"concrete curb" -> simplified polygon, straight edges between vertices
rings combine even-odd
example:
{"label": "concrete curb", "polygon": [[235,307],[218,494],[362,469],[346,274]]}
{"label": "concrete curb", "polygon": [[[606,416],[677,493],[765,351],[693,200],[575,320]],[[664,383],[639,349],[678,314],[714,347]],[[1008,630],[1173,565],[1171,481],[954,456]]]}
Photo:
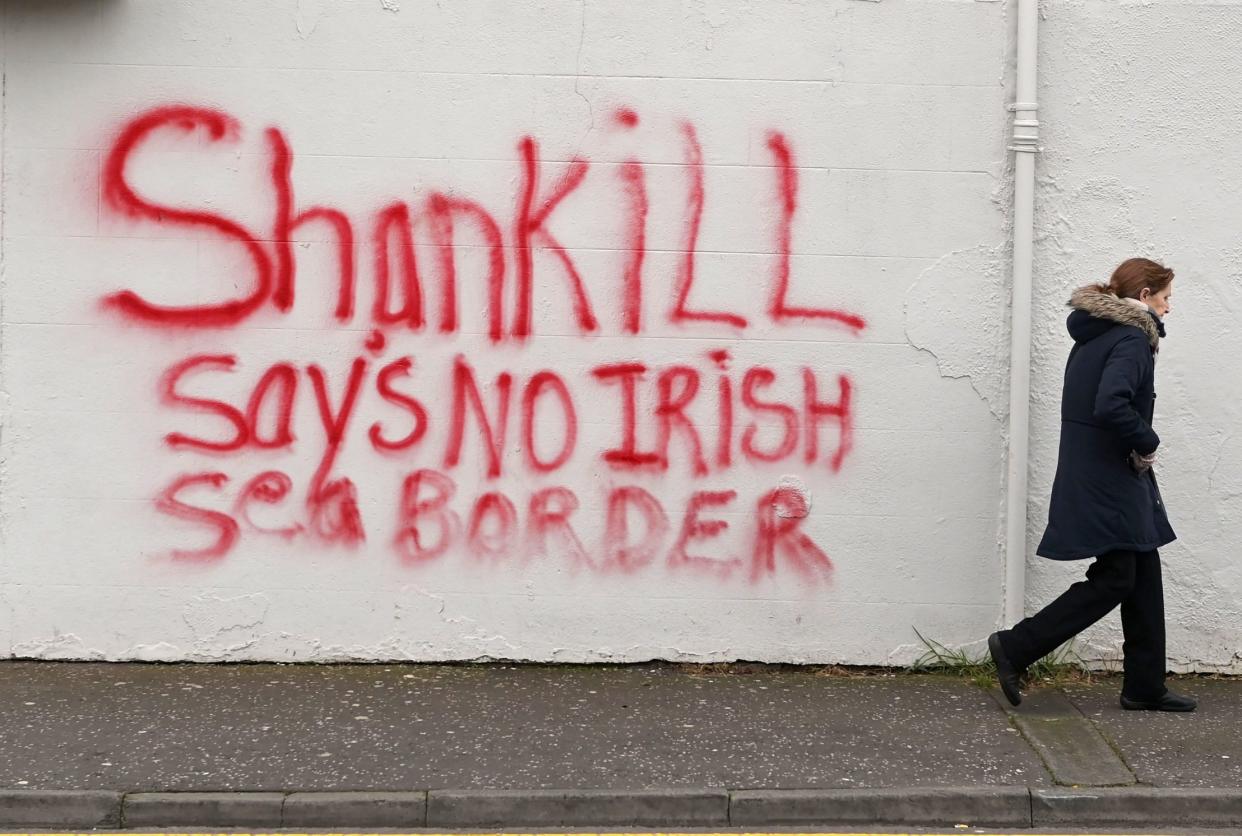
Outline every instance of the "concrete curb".
{"label": "concrete curb", "polygon": [[282,826],[314,828],[326,827],[377,828],[383,827],[402,828],[422,828],[427,826],[427,792],[300,792],[287,795],[283,809]]}
{"label": "concrete curb", "polygon": [[991,827],[1029,827],[1031,823],[1030,791],[1024,787],[960,788],[756,790],[733,792],[731,798],[730,823],[739,826],[846,824],[924,824],[929,826],[966,824]]}
{"label": "concrete curb", "polygon": [[124,827],[206,826],[279,827],[282,822],[285,794],[276,792],[197,792],[163,793],[130,793],[123,799],[121,816]]}
{"label": "concrete curb", "polygon": [[121,826],[121,812],[122,794],[118,792],[97,791],[25,790],[0,790],[0,827],[92,828],[101,827],[115,828]]}
{"label": "concrete curb", "polygon": [[714,790],[444,790],[393,792],[245,792],[123,793],[106,791],[0,790],[0,828],[153,828],[183,826],[238,827],[364,828],[369,827],[446,828],[513,826],[524,827],[748,827],[792,825],[972,825],[1013,828],[1065,828],[1115,826],[1141,828],[1177,826],[1242,827],[1242,789],[961,787],[884,789]]}
{"label": "concrete curb", "polygon": [[632,791],[554,790],[464,791],[434,790],[428,793],[427,826],[451,828],[518,826],[561,827],[593,826],[606,827],[642,826],[683,827],[727,825],[729,820],[730,797],[726,791],[697,791],[667,790]]}
{"label": "concrete curb", "polygon": [[1129,787],[1113,789],[1038,789],[1031,792],[1033,826],[1061,825],[1086,826],[1111,825],[1130,827],[1159,823],[1165,826],[1242,826],[1242,789],[1189,789]]}

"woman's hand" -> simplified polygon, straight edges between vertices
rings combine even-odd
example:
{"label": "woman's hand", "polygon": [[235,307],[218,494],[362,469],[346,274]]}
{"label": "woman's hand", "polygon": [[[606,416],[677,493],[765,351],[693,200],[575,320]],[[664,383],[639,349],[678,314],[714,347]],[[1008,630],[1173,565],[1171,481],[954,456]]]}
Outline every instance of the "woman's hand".
{"label": "woman's hand", "polygon": [[1154,452],[1148,455],[1142,455],[1135,451],[1131,451],[1129,458],[1129,462],[1132,469],[1137,473],[1143,473],[1151,469],[1156,459],[1156,453]]}

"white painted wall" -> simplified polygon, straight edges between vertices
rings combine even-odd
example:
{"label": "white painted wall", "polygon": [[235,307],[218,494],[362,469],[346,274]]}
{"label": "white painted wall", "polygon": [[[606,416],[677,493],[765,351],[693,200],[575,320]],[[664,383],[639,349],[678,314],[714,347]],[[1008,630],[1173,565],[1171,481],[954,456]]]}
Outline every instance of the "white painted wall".
{"label": "white painted wall", "polygon": [[[796,0],[459,2],[261,0],[65,2],[4,6],[2,426],[0,651],[19,657],[212,660],[463,659],[493,657],[566,661],[746,659],[870,664],[908,662],[921,651],[912,629],[949,644],[979,640],[1001,613],[1007,203],[1005,86],[1010,23],[1005,2]],[[524,182],[518,141],[537,140],[542,201],[580,156],[590,162],[586,177],[547,222],[580,271],[601,326],[597,335],[578,334],[562,266],[546,246],[534,252],[534,337],[488,342],[484,238],[458,223],[461,329],[452,335],[390,326],[383,353],[367,351],[374,277],[373,216],[384,205],[441,191],[475,200],[495,217],[504,240],[506,325],[515,314],[515,215]],[[205,304],[249,291],[256,272],[243,247],[202,226],[126,217],[108,202],[107,159],[126,124],[170,102],[222,110],[237,120],[236,138],[165,127],[135,149],[125,182],[154,203],[217,213],[249,228],[269,258],[275,205],[265,128],[277,127],[292,149],[296,206],[330,205],[346,213],[356,229],[357,307],[349,323],[335,322],[336,254],[332,227],[316,222],[295,233],[299,281],[294,309],[282,313],[270,301],[235,327],[171,329],[127,322],[100,300],[124,289],[163,305]],[[589,557],[577,563],[555,537],[544,554],[477,558],[458,542],[442,556],[411,566],[394,547],[403,477],[420,467],[443,470],[458,486],[452,508],[465,518],[476,495],[497,489],[513,500],[525,530],[531,493],[553,486],[573,490],[580,506],[570,519]],[[355,483],[366,540],[350,548],[303,531],[287,539],[240,523],[237,542],[218,556],[175,559],[174,550],[204,550],[221,525],[164,513],[155,501],[181,474],[223,473],[228,482],[179,492],[181,503],[232,516],[243,484],[265,469],[289,474],[293,494],[251,514],[263,528],[307,525],[306,493],[326,442],[307,367],[322,366],[335,409],[355,357],[369,363],[333,476]],[[701,390],[688,411],[702,435],[709,473],[693,474],[684,430],[674,427],[668,472],[625,472],[601,459],[621,433],[619,389],[592,380],[592,367],[624,361],[699,369]],[[226,420],[160,401],[159,381],[171,366],[193,355],[234,355],[234,370],[205,370],[178,383],[179,392],[242,407],[262,371],[283,360],[299,370],[291,448],[209,454],[166,446],[168,433],[226,438]],[[737,445],[755,416],[739,400],[743,373],[758,365],[777,375],[768,397],[800,405],[803,367],[834,395],[839,374],[852,381],[853,445],[834,472],[838,426],[824,425],[817,461],[805,462],[805,442],[777,464],[747,462]],[[460,464],[446,468],[450,369],[460,353],[487,382],[506,370],[516,379],[501,478],[490,480],[474,423]],[[525,464],[517,399],[532,374],[546,368],[563,375],[574,396],[580,428],[573,457],[553,474],[533,474]],[[833,569],[802,574],[784,553],[770,573],[753,573],[759,498],[784,484],[811,504],[798,529],[830,557]],[[604,519],[610,490],[639,485],[665,508],[670,528],[649,564],[627,574],[608,563]],[[792,222],[790,305],[838,307],[866,319],[861,332],[827,321],[772,322],[766,310],[780,260],[781,170],[768,142],[773,130],[785,136],[796,160],[798,206]],[[704,181],[692,307],[737,311],[750,325],[667,321],[687,247],[694,170],[687,165],[686,122],[702,142]],[[375,452],[366,431],[377,420],[395,437],[410,419],[376,393],[377,368],[408,354],[415,371],[395,384],[423,402],[431,419],[425,439],[398,457]],[[638,160],[648,189],[642,333],[623,331],[619,286],[635,252],[622,165]],[[702,563],[669,564],[690,496],[701,491],[736,491],[727,505],[702,512],[729,527],[688,547]],[[731,466],[716,461],[718,373],[708,353],[728,350],[735,411]],[[640,442],[655,442],[653,377],[640,386]],[[417,249],[434,325],[439,275],[431,248]],[[539,454],[549,459],[563,437],[553,411],[540,419]],[[759,445],[777,445],[782,425],[771,413],[759,420]],[[1166,362],[1189,380],[1192,360],[1177,347]],[[1086,156],[1072,178],[1076,189],[1097,179]],[[1173,482],[1169,504],[1195,496],[1191,482]],[[1049,369],[1065,347],[1044,337]],[[631,107],[640,122],[627,130],[615,115]],[[1160,401],[1169,425],[1176,400]]]}
{"label": "white painted wall", "polygon": [[[1140,4],[1046,0],[1040,36],[1040,118],[1046,151],[1040,157],[1037,264],[1038,292],[1032,427],[1032,550],[1042,527],[1055,463],[1061,374],[1070,343],[1064,332],[1065,301],[1072,286],[1105,279],[1116,263],[1132,254],[1158,258],[1176,269],[1173,310],[1157,369],[1156,428],[1163,438],[1159,479],[1178,541],[1163,551],[1170,665],[1176,669],[1242,671],[1242,568],[1242,440],[1237,433],[1240,414],[1242,333],[1237,320],[1242,277],[1237,219],[1242,215],[1242,162],[1234,143],[1242,118],[1242,93],[1237,86],[1242,58],[1229,41],[1242,25],[1242,7],[1227,2],[1156,2]],[[1028,583],[1028,608],[1040,606],[1081,573],[1082,566],[1061,567],[1035,559]],[[1081,653],[1102,660],[1120,659],[1120,622],[1115,614],[1083,639]]]}

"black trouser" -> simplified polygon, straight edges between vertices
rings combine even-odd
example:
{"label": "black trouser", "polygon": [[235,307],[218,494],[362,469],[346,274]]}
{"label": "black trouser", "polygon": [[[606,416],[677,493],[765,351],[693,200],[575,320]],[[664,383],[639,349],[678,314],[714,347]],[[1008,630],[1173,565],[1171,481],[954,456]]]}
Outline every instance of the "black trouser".
{"label": "black trouser", "polygon": [[1115,551],[1099,555],[1086,571],[1086,580],[1076,583],[1040,611],[1000,634],[1001,645],[1013,664],[1020,669],[1038,660],[1099,620],[1120,604],[1124,639],[1124,680],[1122,693],[1129,698],[1140,700],[1156,699],[1165,694],[1164,678],[1166,670],[1164,608],[1161,568],[1158,550],[1147,552]]}

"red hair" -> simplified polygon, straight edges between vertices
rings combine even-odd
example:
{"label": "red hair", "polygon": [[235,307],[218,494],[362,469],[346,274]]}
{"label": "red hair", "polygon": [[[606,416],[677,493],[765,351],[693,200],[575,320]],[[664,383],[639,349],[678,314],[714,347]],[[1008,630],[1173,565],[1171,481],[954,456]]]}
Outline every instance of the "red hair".
{"label": "red hair", "polygon": [[1153,294],[1161,292],[1170,284],[1174,277],[1174,270],[1147,258],[1131,258],[1121,263],[1114,271],[1108,283],[1095,286],[1099,291],[1110,293],[1122,298],[1139,298],[1141,291],[1145,288],[1150,290]]}

